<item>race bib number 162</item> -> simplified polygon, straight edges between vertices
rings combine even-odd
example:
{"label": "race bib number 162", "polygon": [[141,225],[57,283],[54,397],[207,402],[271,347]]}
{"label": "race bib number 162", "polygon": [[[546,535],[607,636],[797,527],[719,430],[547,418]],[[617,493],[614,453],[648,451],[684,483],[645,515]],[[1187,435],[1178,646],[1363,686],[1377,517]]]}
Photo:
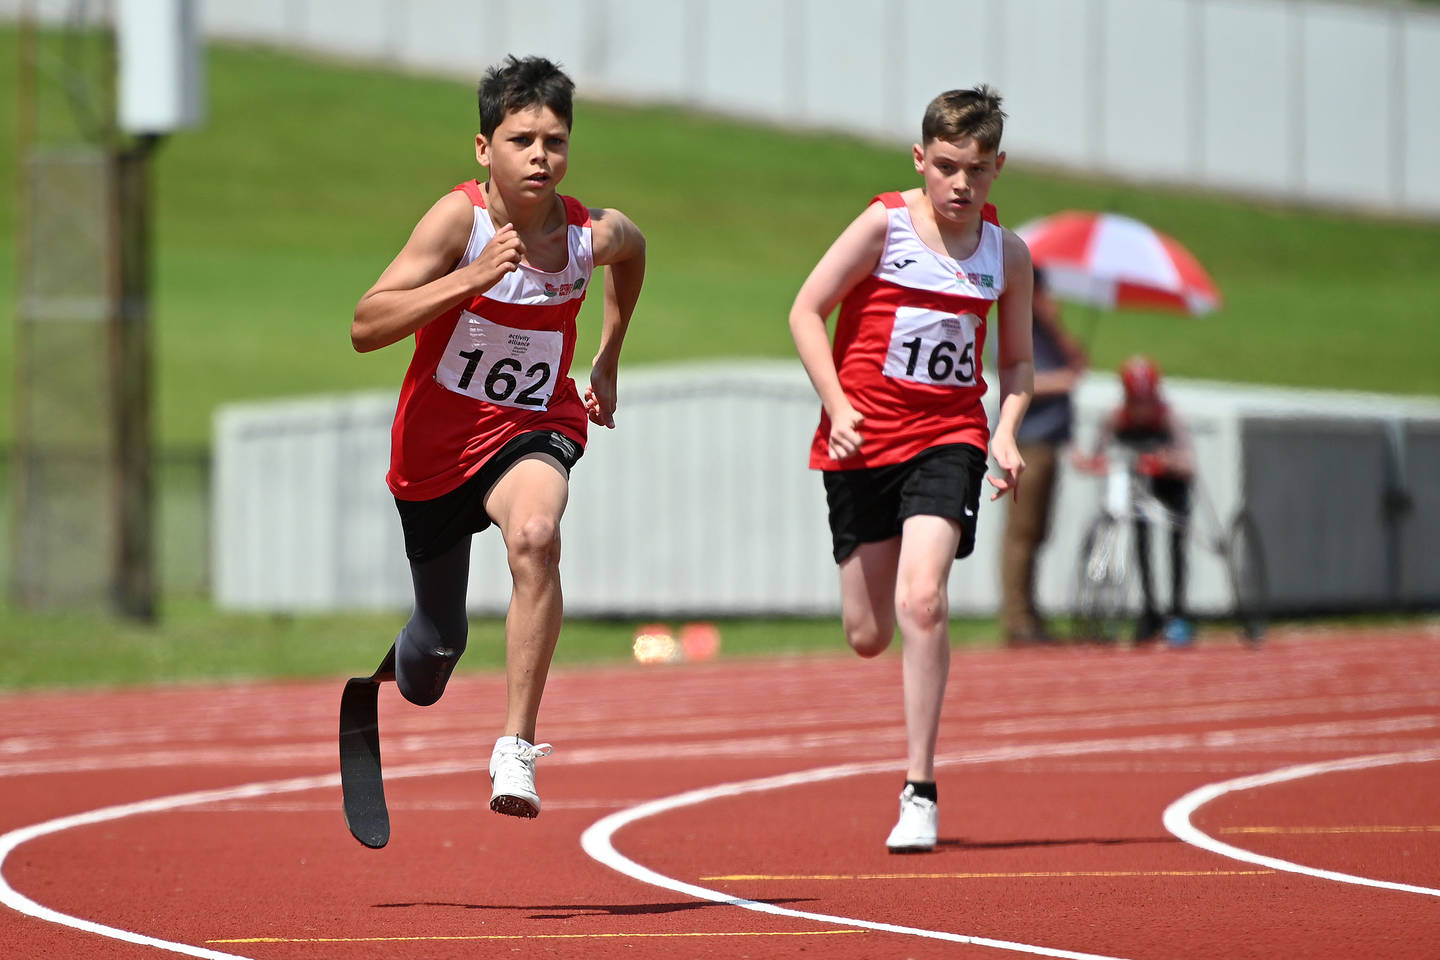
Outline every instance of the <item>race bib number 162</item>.
{"label": "race bib number 162", "polygon": [[940,386],[971,386],[975,384],[977,371],[976,330],[983,321],[976,315],[967,313],[958,315],[916,307],[901,307],[897,310],[883,371],[887,377]]}
{"label": "race bib number 162", "polygon": [[518,329],[498,324],[465,310],[459,319],[435,374],[436,381],[448,389],[499,405],[524,409],[546,409],[554,388],[555,375],[562,359],[563,335],[560,331]]}

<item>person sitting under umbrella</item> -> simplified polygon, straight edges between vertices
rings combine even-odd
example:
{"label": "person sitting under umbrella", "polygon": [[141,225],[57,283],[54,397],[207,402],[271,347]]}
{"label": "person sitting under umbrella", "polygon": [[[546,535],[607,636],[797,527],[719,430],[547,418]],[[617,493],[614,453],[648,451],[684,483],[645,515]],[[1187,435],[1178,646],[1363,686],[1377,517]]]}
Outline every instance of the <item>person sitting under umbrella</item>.
{"label": "person sitting under umbrella", "polygon": [[1104,470],[1105,452],[1113,443],[1136,453],[1136,472],[1150,478],[1152,494],[1169,510],[1172,583],[1170,617],[1167,624],[1158,614],[1151,578],[1149,521],[1141,511],[1134,518],[1143,608],[1136,625],[1135,641],[1138,646],[1156,641],[1163,625],[1166,639],[1171,646],[1188,646],[1193,640],[1193,627],[1185,612],[1186,560],[1185,551],[1190,505],[1190,486],[1194,471],[1194,455],[1187,430],[1162,395],[1160,370],[1153,359],[1139,354],[1124,361],[1119,371],[1124,393],[1122,402],[1105,420],[1093,454],[1075,457],[1078,468],[1090,470]]}

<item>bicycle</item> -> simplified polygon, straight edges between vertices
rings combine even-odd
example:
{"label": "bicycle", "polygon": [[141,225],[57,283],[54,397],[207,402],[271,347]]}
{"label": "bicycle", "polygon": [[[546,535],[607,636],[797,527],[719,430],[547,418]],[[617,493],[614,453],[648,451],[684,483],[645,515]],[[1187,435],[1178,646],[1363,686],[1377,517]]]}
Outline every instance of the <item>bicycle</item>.
{"label": "bicycle", "polygon": [[[1115,644],[1129,619],[1130,568],[1135,552],[1133,529],[1136,518],[1147,518],[1155,530],[1174,530],[1182,520],[1154,496],[1150,483],[1163,467],[1158,457],[1121,447],[1117,454],[1092,460],[1076,459],[1077,468],[1105,474],[1105,492],[1099,511],[1087,526],[1082,540],[1075,586],[1074,631],[1077,639]],[[1268,620],[1268,583],[1263,546],[1253,515],[1242,505],[1224,525],[1198,477],[1192,484],[1192,509],[1188,530],[1191,537],[1223,562],[1230,592],[1230,618],[1238,625],[1242,641],[1251,647],[1260,645]]]}

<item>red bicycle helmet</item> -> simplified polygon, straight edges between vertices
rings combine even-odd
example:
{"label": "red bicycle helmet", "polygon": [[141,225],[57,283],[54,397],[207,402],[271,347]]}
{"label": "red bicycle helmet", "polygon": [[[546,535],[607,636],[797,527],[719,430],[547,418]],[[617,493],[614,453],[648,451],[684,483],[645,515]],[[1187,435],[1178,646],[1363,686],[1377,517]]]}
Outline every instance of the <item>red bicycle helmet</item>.
{"label": "red bicycle helmet", "polygon": [[1159,368],[1151,358],[1141,355],[1129,357],[1122,365],[1119,371],[1127,400],[1145,400],[1152,399],[1158,395],[1161,376]]}

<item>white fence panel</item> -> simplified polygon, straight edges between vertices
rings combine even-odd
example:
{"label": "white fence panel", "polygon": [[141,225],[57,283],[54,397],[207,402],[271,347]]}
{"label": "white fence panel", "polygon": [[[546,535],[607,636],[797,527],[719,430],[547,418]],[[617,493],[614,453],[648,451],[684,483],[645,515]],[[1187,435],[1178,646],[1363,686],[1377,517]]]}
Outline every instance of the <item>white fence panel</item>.
{"label": "white fence panel", "polygon": [[1186,0],[1111,0],[1105,6],[1106,17],[1098,54],[1105,66],[1100,91],[1104,107],[1089,122],[1099,124],[1102,138],[1099,161],[1105,168],[1125,175],[1175,181],[1194,171],[1192,143],[1199,148],[1191,119],[1198,89],[1195,59],[1199,40],[1192,12],[1199,10]]}
{"label": "white fence panel", "polygon": [[216,413],[213,514],[214,546],[213,566],[217,599],[233,608],[265,610],[318,610],[401,606],[408,602],[408,572],[393,503],[382,481],[389,459],[389,429],[395,398],[360,395],[229,406]]}
{"label": "white fence panel", "polygon": [[1401,55],[1401,94],[1404,109],[1399,134],[1402,139],[1402,191],[1398,200],[1417,210],[1440,211],[1440,108],[1436,95],[1440,88],[1440,17],[1415,17],[1406,22]]}
{"label": "white fence panel", "polygon": [[[773,362],[642,369],[625,375],[616,431],[596,430],[574,474],[561,558],[568,611],[587,615],[835,613],[839,606],[821,479],[805,465],[819,406],[798,362]],[[215,565],[217,601],[232,608],[283,610],[409,607],[411,589],[395,507],[385,485],[393,395],[365,395],[227,407],[216,421]],[[1209,508],[1227,524],[1244,498],[1241,430],[1247,421],[1274,423],[1279,437],[1289,417],[1330,418],[1342,437],[1347,418],[1371,430],[1384,419],[1440,424],[1440,404],[1172,381],[1168,393],[1193,433],[1204,494],[1196,498],[1197,533]],[[1063,468],[1054,525],[1040,565],[1038,597],[1050,611],[1068,608],[1081,536],[1102,498],[1101,481]],[[949,589],[955,613],[991,613],[999,602],[998,559],[1007,503],[982,501],[976,553],[956,566]],[[502,543],[492,530],[475,541],[470,589],[471,609],[501,613],[508,601],[509,579]],[[1190,600],[1197,613],[1221,613],[1228,604],[1228,587],[1219,556],[1191,542]],[[1077,441],[1088,446],[1119,393],[1114,376],[1096,373],[1077,391]],[[1277,560],[1314,571],[1315,591],[1331,592],[1344,552],[1294,558],[1275,547]],[[1361,594],[1341,599],[1364,604],[1379,587],[1365,580]],[[1304,599],[1308,573],[1286,588]],[[1157,562],[1157,584],[1166,584],[1164,559]]]}
{"label": "white fence panel", "polygon": [[676,102],[688,102],[695,97],[702,55],[700,10],[693,4],[677,3],[656,4],[650,0],[609,0],[605,5],[607,17],[601,31],[603,46],[595,80],[598,91],[626,99],[654,100],[658,91],[668,92],[665,98]]}
{"label": "white fence panel", "polygon": [[[1392,49],[1392,26],[1388,19],[1360,9],[1317,5],[1310,10],[1304,26],[1305,43],[1302,67],[1304,82],[1303,123],[1299,151],[1304,160],[1300,190],[1308,196],[1344,196],[1366,204],[1381,205],[1396,192],[1392,178],[1400,144],[1393,135],[1400,104],[1394,102],[1391,63],[1399,51]],[[1358,148],[1367,154],[1363,173],[1357,173],[1354,151]]]}
{"label": "white fence panel", "polygon": [[395,44],[398,58],[406,67],[415,70],[457,76],[477,85],[484,67],[501,60],[510,50],[505,29],[507,14],[503,9],[487,9],[488,5],[479,3],[459,4],[416,3],[409,6],[407,26]]}
{"label": "white fence panel", "polygon": [[407,31],[408,16],[402,7],[387,0],[308,0],[297,6],[299,36],[295,39],[306,47],[335,55],[358,58],[376,58],[393,59],[399,52],[401,39]]}
{"label": "white fence panel", "polygon": [[[1002,89],[999,68],[1005,57],[1000,49],[1001,29],[1006,15],[1004,7],[981,0],[954,0],[939,6],[929,0],[910,0],[895,6],[894,22],[886,41],[892,68],[898,71],[896,98],[888,107],[886,129],[889,135],[904,144],[918,141],[923,109],[942,90],[971,87],[985,81]],[[956,36],[952,24],[965,24],[966,35],[992,38],[992,43],[973,45],[962,59],[955,56]],[[869,72],[878,77],[881,71],[878,65]],[[870,47],[878,56],[880,47]],[[1007,137],[1014,128],[1007,126]]]}
{"label": "white fence panel", "polygon": [[829,543],[822,488],[805,463],[819,408],[807,381],[792,364],[701,367],[637,372],[627,376],[616,431],[593,431],[589,450],[576,468],[567,517],[563,565],[568,608],[601,612],[624,611],[806,612],[831,609],[839,598],[832,565],[825,561]]}
{"label": "white fence panel", "polygon": [[201,5],[201,30],[206,34],[273,43],[293,42],[299,31],[300,25],[294,15],[298,11],[286,0],[250,0],[250,2],[233,4],[205,3]]}
{"label": "white fence panel", "polygon": [[[701,36],[704,44],[699,59],[699,85],[695,105],[780,122],[801,121],[796,37],[800,30],[795,2],[784,0],[703,0]],[[654,91],[658,99],[672,99],[674,91]]]}
{"label": "white fence panel", "polygon": [[[930,81],[929,91],[914,113],[912,138],[918,136],[919,111],[930,97],[949,87],[968,87],[979,81],[991,82],[1005,98],[1006,122],[1005,146],[1010,155],[1049,162],[1087,166],[1099,159],[1097,75],[1090,39],[1095,23],[1091,2],[1076,3],[1065,0],[1013,0],[1005,5],[985,4],[987,15],[993,21],[975,20],[976,32],[993,39],[982,46],[974,68],[965,62],[952,67],[953,57],[937,61],[953,73],[949,79],[937,76]],[[935,40],[953,44],[953,38],[942,30]],[[936,13],[935,4],[929,4],[931,18]]]}
{"label": "white fence panel", "polygon": [[[1433,92],[1440,87],[1440,13],[1420,6],[1293,0],[833,0],[564,0],[534,8],[485,0],[197,0],[207,35],[280,42],[333,55],[384,61],[472,80],[506,53],[544,54],[568,68],[583,95],[685,105],[790,125],[837,129],[913,142],[923,106],[938,92],[983,81],[996,85],[1009,104],[1007,147],[1016,158],[1069,165],[1091,172],[1434,217],[1440,212],[1440,114]],[[37,15],[48,23],[63,20],[75,7],[64,0],[38,0]],[[1336,146],[1340,136],[1364,147],[1364,171],[1355,173],[1351,150]],[[0,0],[0,18],[16,16],[16,0]]]}
{"label": "white fence panel", "polygon": [[[543,6],[505,3],[504,29],[496,35],[505,42],[505,52],[521,56],[534,54],[547,56],[568,66],[579,76],[595,75],[592,39],[605,29],[601,21],[605,5],[588,0],[547,0]],[[480,79],[476,66],[476,80]]]}
{"label": "white fence panel", "polygon": [[[902,38],[899,27],[904,5],[875,0],[803,0],[798,62],[793,66],[801,72],[803,91],[799,102],[808,123],[870,136],[886,135],[898,94],[900,58],[891,47]],[[920,112],[915,113],[911,125],[918,127]]]}
{"label": "white fence panel", "polygon": [[1212,0],[1204,6],[1202,71],[1206,81],[1200,110],[1202,166],[1211,181],[1253,192],[1286,191],[1299,152],[1291,147],[1292,136],[1299,126],[1301,91],[1295,88],[1290,65],[1295,62],[1298,17],[1290,5],[1256,4],[1249,0]]}

